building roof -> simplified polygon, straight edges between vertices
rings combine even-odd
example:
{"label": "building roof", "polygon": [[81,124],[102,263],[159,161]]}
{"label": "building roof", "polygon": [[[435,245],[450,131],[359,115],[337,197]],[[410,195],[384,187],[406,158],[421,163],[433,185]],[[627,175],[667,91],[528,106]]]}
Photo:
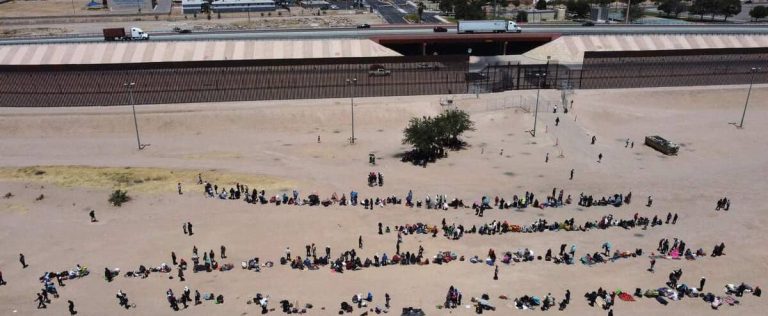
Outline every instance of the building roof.
{"label": "building roof", "polygon": [[401,56],[399,53],[367,39],[326,39],[324,40],[263,40],[215,41],[180,41],[176,42],[158,41],[54,44],[12,45],[0,46],[0,65],[44,65],[67,64],[109,64],[190,61],[232,60],[327,58]]}
{"label": "building roof", "polygon": [[523,54],[527,57],[545,62],[548,56],[562,64],[582,64],[585,51],[629,51],[652,50],[679,50],[694,49],[768,47],[768,35],[698,35],[690,34],[688,35],[583,35],[563,36],[551,42],[536,48]]}

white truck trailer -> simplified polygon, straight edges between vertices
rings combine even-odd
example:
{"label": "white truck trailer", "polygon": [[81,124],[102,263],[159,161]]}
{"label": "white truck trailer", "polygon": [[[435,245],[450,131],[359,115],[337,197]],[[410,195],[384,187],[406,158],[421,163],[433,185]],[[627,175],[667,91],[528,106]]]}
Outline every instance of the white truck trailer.
{"label": "white truck trailer", "polygon": [[513,21],[499,20],[460,20],[457,27],[458,33],[499,33],[512,32],[519,33],[523,30]]}

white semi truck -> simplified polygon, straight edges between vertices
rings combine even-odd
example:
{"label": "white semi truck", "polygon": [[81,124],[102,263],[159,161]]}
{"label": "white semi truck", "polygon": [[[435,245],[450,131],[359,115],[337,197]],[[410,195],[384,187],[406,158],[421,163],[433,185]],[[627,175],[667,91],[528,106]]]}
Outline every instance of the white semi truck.
{"label": "white semi truck", "polygon": [[499,20],[460,20],[457,27],[458,33],[501,33],[512,32],[519,33],[523,30],[513,21]]}
{"label": "white semi truck", "polygon": [[141,29],[136,27],[130,27],[128,31],[123,28],[107,28],[103,29],[103,33],[105,41],[124,40],[149,40],[149,35]]}

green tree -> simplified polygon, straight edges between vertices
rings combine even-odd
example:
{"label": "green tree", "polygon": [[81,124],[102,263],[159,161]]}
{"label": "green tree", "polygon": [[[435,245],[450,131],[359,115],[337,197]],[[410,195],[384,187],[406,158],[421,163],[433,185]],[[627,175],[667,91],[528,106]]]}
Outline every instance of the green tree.
{"label": "green tree", "polygon": [[736,15],[740,13],[742,9],[741,2],[740,0],[718,0],[718,12],[724,16],[724,21],[727,21],[727,18]]}
{"label": "green tree", "polygon": [[442,113],[437,117],[435,119],[440,136],[439,143],[451,148],[458,148],[462,147],[464,143],[458,139],[460,135],[467,131],[475,131],[474,124],[471,120],[469,114],[461,110],[457,110],[448,110]]}
{"label": "green tree", "polygon": [[687,8],[686,4],[679,0],[662,0],[658,6],[658,10],[659,10],[665,13],[669,16],[673,15],[676,17],[678,17],[680,13],[684,12]]}
{"label": "green tree", "polygon": [[427,154],[431,152],[435,146],[438,146],[439,132],[436,126],[435,121],[432,117],[425,117],[419,118],[411,118],[408,125],[404,130],[404,137],[402,141],[403,144],[408,144],[414,147],[416,151],[422,154]]}
{"label": "green tree", "polygon": [[566,7],[567,11],[579,18],[585,18],[589,16],[591,8],[587,0],[569,0],[566,3]]}
{"label": "green tree", "polygon": [[535,8],[538,10],[544,10],[548,7],[547,6],[546,0],[538,0],[535,5]]}
{"label": "green tree", "polygon": [[454,1],[452,0],[440,0],[438,7],[442,12],[449,13],[454,11]]}
{"label": "green tree", "polygon": [[485,12],[483,9],[484,1],[480,0],[456,0],[454,7],[455,18],[461,20],[479,20],[485,18]]}
{"label": "green tree", "polygon": [[749,12],[750,18],[751,16],[754,20],[758,20],[764,18],[768,16],[768,9],[764,6],[760,5],[752,8]]}
{"label": "green tree", "polygon": [[529,22],[528,21],[528,14],[527,12],[523,10],[519,10],[517,13],[516,20],[516,22],[525,23]]}
{"label": "green tree", "polygon": [[629,13],[629,18],[630,22],[634,21],[641,18],[644,14],[644,9],[639,6],[640,5],[635,4],[631,4],[630,6]]}

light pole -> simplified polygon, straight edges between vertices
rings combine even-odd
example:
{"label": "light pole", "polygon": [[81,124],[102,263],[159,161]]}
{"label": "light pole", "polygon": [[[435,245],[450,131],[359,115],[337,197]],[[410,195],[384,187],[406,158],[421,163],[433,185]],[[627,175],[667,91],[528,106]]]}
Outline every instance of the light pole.
{"label": "light pole", "polygon": [[77,14],[75,12],[75,7],[74,0],[72,0],[72,5],[73,15]]}
{"label": "light pole", "polygon": [[539,102],[539,98],[541,85],[541,78],[545,78],[546,77],[546,73],[535,73],[534,75],[536,78],[537,90],[537,94],[535,110],[534,117],[535,115],[534,122],[534,126],[532,132],[533,137],[537,136],[536,135],[537,118]]}
{"label": "light pole", "polygon": [[755,74],[761,70],[761,69],[762,68],[758,67],[756,68],[754,67],[750,69],[751,76],[750,77],[750,83],[746,100],[742,116],[740,123],[738,127],[743,129],[743,124],[750,96],[753,83]]}
{"label": "light pole", "polygon": [[129,101],[132,107],[134,122],[136,134],[137,142],[137,146],[140,151],[142,148],[140,140],[136,114],[133,95],[133,89],[136,83],[132,82],[127,82],[123,85],[128,89],[129,97]]}
{"label": "light pole", "polygon": [[625,24],[629,24],[630,22],[630,16],[631,0],[628,0],[627,2],[627,6],[625,20]]}
{"label": "light pole", "polygon": [[350,143],[353,144],[355,143],[354,128],[354,95],[352,86],[356,85],[357,83],[357,78],[347,78],[346,80],[346,84],[350,89],[351,111],[351,136]]}
{"label": "light pole", "polygon": [[248,4],[247,7],[248,23],[250,28],[251,19],[250,14],[250,4]]}

